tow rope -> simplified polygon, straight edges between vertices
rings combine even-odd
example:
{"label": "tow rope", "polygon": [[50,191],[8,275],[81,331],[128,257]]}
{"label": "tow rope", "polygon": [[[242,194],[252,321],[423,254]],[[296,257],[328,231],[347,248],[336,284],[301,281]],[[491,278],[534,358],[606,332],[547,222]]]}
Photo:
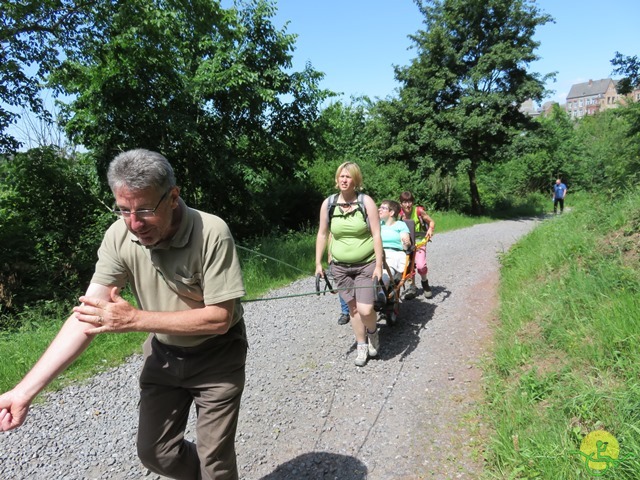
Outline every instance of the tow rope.
{"label": "tow rope", "polygon": [[[248,299],[241,300],[241,302],[246,303],[298,297],[304,296],[326,294],[327,290],[333,294],[337,293],[339,289],[335,289],[331,284],[328,277],[328,272],[324,271],[322,275],[316,274],[315,291],[313,292],[309,292],[272,297]],[[237,248],[282,264],[302,273],[309,276],[309,273],[295,266],[274,257],[272,257],[252,249],[236,244]],[[324,288],[321,292],[321,279],[324,279]]]}

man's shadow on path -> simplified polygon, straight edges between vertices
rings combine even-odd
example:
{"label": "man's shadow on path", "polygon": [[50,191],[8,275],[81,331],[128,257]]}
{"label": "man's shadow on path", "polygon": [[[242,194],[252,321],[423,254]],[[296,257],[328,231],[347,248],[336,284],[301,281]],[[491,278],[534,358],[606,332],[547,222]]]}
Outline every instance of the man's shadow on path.
{"label": "man's shadow on path", "polygon": [[366,466],[359,460],[351,456],[342,455],[324,452],[313,452],[303,454],[278,466],[273,472],[261,478],[261,480],[293,480],[314,479],[337,478],[341,480],[363,480],[367,478],[368,471]]}

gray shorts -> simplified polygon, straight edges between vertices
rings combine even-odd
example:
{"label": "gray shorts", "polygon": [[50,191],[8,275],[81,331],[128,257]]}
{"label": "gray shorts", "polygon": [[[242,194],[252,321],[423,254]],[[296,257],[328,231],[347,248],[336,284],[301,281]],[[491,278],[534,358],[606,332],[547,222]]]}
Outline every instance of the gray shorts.
{"label": "gray shorts", "polygon": [[335,282],[335,287],[339,289],[339,293],[343,300],[348,303],[355,298],[356,302],[365,305],[373,305],[375,297],[374,286],[372,278],[375,270],[375,261],[363,264],[354,264],[348,265],[335,262],[331,264],[331,272]]}

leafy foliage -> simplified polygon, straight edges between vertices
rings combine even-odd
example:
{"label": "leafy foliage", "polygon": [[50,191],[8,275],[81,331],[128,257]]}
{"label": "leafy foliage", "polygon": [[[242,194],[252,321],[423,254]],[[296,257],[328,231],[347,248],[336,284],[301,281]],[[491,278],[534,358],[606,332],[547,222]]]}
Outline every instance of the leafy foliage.
{"label": "leafy foliage", "polygon": [[333,103],[323,110],[317,124],[315,137],[317,142],[315,159],[309,170],[310,180],[315,190],[322,193],[318,207],[323,198],[335,192],[335,173],[338,166],[345,161],[353,161],[359,164],[363,173],[364,191],[379,202],[385,199],[397,199],[401,192],[408,189],[416,193],[418,199],[423,200],[422,192],[428,191],[427,184],[422,177],[408,170],[404,164],[394,160],[382,161],[377,135],[380,130],[377,125],[378,118],[375,114],[376,105],[367,98],[355,98],[351,104]]}
{"label": "leafy foliage", "polygon": [[639,119],[640,107],[635,103],[612,110],[608,110],[574,121],[557,105],[548,113],[536,119],[538,127],[519,136],[509,149],[506,162],[483,170],[483,176],[480,180],[481,184],[491,184],[504,195],[513,195],[517,193],[540,192],[549,195],[555,178],[562,178],[572,192],[582,191],[599,192],[612,198],[636,185],[640,174],[640,136],[634,131]]}
{"label": "leafy foliage", "polygon": [[640,178],[640,159],[638,155],[638,144],[630,134],[629,114],[634,110],[626,107],[613,110],[608,110],[597,115],[583,118],[576,131],[576,142],[581,148],[581,154],[576,163],[576,179],[586,190],[593,191],[599,190],[613,196],[626,189],[637,185]]}
{"label": "leafy foliage", "polygon": [[229,220],[235,233],[241,235],[256,232],[256,226],[278,227],[297,220],[302,203],[296,200],[309,192],[299,164],[312,154],[309,130],[316,118],[318,104],[329,94],[317,88],[322,75],[308,66],[301,72],[289,72],[295,36],[276,29],[269,21],[276,11],[273,4],[263,0],[241,3],[238,8],[223,9],[219,1],[205,0],[188,1],[131,0],[126,2],[100,2],[92,19],[93,29],[80,37],[76,49],[67,53],[67,58],[51,80],[59,90],[75,97],[66,109],[66,130],[72,139],[88,148],[95,155],[101,179],[110,160],[120,151],[140,147],[159,151],[169,158],[181,183],[183,195],[190,205],[215,212]]}
{"label": "leafy foliage", "polygon": [[616,67],[613,72],[614,75],[621,75],[625,78],[620,79],[616,87],[619,94],[629,94],[635,89],[640,88],[640,61],[637,56],[623,56],[620,52],[616,52],[614,59],[611,61],[612,65]]}
{"label": "leafy foliage", "polygon": [[47,75],[59,66],[60,45],[73,45],[77,36],[81,33],[83,22],[92,2],[69,0],[41,0],[35,1],[1,0],[0,5],[0,101],[5,105],[0,105],[0,154],[16,151],[21,145],[6,129],[21,116],[15,111],[15,107],[26,108],[39,116],[46,121],[51,119],[39,95],[46,81]]}
{"label": "leafy foliage", "polygon": [[482,207],[475,172],[482,163],[494,163],[501,160],[504,147],[511,143],[516,134],[529,127],[529,118],[519,111],[519,106],[527,99],[541,100],[546,78],[527,71],[526,66],[538,58],[533,52],[539,44],[532,39],[536,28],[550,20],[549,16],[540,14],[533,2],[518,0],[428,0],[416,2],[425,18],[426,28],[412,37],[416,44],[419,56],[407,67],[396,68],[396,77],[402,84],[399,98],[382,103],[379,112],[383,117],[389,143],[385,154],[406,163],[409,169],[420,165],[432,173],[438,169],[447,174],[463,172],[468,176],[473,213],[480,214]]}
{"label": "leafy foliage", "polygon": [[25,154],[21,153],[0,162],[0,179],[3,187],[0,196],[0,272],[0,313],[8,313],[19,310],[27,304],[42,300],[73,299],[78,293],[79,284],[88,282],[96,260],[96,252],[105,229],[112,217],[96,195],[96,176],[90,165],[82,158],[65,158],[53,149],[37,149]]}
{"label": "leafy foliage", "polygon": [[562,178],[566,183],[574,180],[576,160],[581,156],[581,150],[575,141],[575,125],[565,111],[556,104],[548,113],[537,118],[532,128],[521,133],[505,151],[505,162],[498,164],[492,165],[483,172],[502,195],[520,195],[524,192],[535,192],[549,194],[556,178]]}

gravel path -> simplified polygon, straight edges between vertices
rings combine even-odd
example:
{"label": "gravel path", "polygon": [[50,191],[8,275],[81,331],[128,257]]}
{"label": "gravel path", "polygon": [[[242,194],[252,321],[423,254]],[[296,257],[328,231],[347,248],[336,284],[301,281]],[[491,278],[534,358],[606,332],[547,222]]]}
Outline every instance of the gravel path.
{"label": "gravel path", "polygon": [[[355,349],[350,326],[338,326],[339,302],[335,295],[308,296],[245,304],[250,345],[246,384],[237,439],[240,476],[244,479],[278,480],[321,479],[357,480],[418,479],[476,479],[481,469],[481,425],[471,413],[482,394],[479,361],[490,346],[492,313],[495,307],[500,254],[536,225],[537,220],[503,221],[436,235],[429,245],[428,261],[434,297],[429,301],[421,297],[402,303],[399,324],[389,328],[381,321],[381,354],[362,368],[354,367]],[[125,365],[94,377],[91,381],[48,395],[45,403],[34,406],[25,425],[18,430],[0,434],[0,478],[4,480],[159,479],[141,466],[135,454],[137,379],[142,359],[136,354]],[[272,297],[312,291],[316,285],[311,276],[273,293]],[[194,439],[191,421],[187,437]]]}

